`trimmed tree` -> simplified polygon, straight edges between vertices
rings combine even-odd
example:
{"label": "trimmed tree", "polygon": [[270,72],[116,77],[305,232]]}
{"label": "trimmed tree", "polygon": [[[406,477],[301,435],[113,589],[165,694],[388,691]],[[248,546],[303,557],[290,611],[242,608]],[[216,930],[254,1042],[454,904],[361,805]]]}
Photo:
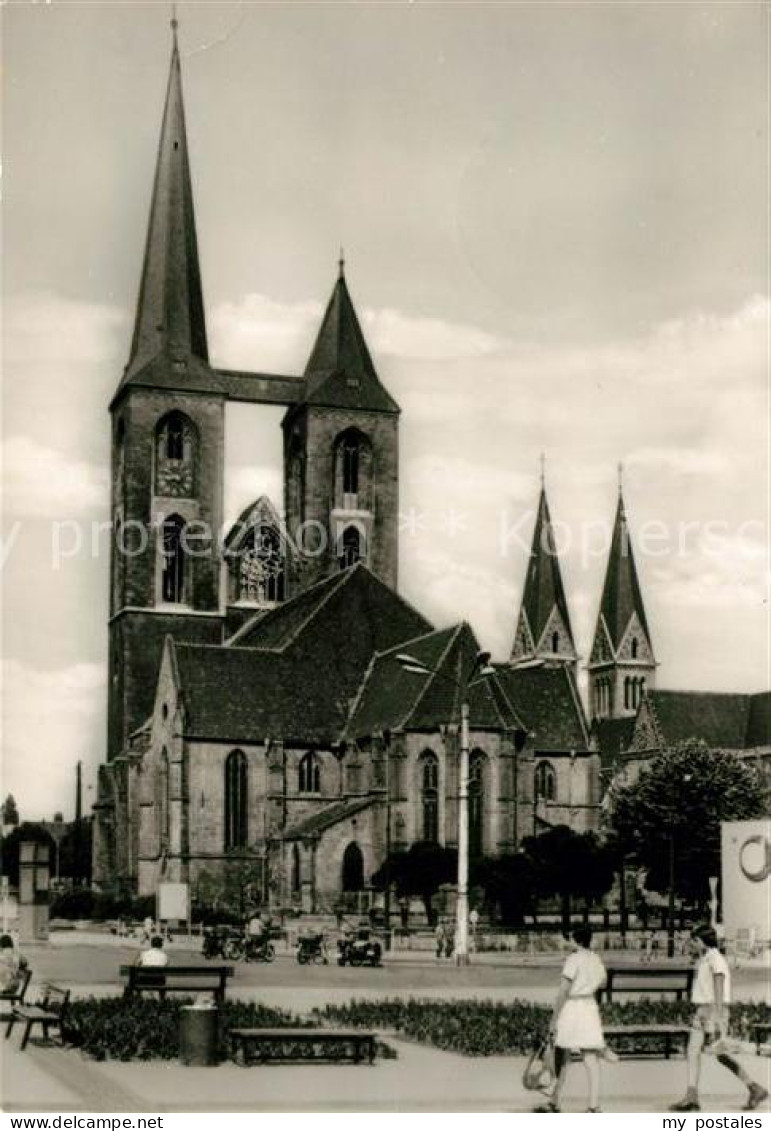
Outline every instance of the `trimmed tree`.
{"label": "trimmed tree", "polygon": [[676,895],[704,906],[709,897],[708,878],[720,872],[720,821],[750,819],[765,815],[764,791],[758,774],[731,752],[710,748],[703,742],[690,740],[678,744],[654,757],[634,784],[614,789],[611,795],[609,822],[620,846],[647,871],[646,887],[651,891],[668,892],[673,877]]}
{"label": "trimmed tree", "polygon": [[436,918],[433,906],[433,897],[442,885],[453,883],[457,878],[457,852],[432,842],[414,842],[407,851],[393,853],[372,876],[372,886],[381,891],[389,884],[395,887],[398,898],[417,896],[423,900],[428,923],[433,926]]}

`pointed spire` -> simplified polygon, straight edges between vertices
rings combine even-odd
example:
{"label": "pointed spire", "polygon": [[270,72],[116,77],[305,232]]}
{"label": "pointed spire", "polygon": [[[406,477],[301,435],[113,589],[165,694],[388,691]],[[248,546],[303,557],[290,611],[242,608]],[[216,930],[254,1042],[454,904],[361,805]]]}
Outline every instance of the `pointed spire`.
{"label": "pointed spire", "polygon": [[185,123],[176,13],[174,8],[171,23],[173,41],[169,76],[157,159],[144,259],[135,325],[127,376],[141,368],[166,349],[174,359],[193,355],[208,363],[207,341]]}
{"label": "pointed spire", "polygon": [[305,370],[306,386],[305,403],[337,407],[368,409],[377,411],[398,412],[398,407],[380,382],[356,314],[345,277],[345,260],[342,247],[338,263],[339,273],[314,346]]}
{"label": "pointed spire", "polygon": [[619,482],[619,494],[614,526],[596,633],[601,633],[601,621],[603,619],[613,648],[618,649],[635,613],[650,643],[650,635],[632,549],[621,486]]}
{"label": "pointed spire", "polygon": [[[542,479],[538,510],[512,657],[512,661],[535,655],[554,660],[576,660],[576,651],[559,563],[556,541],[543,480],[543,455],[541,470]],[[553,648],[555,633],[557,638],[557,648]]]}

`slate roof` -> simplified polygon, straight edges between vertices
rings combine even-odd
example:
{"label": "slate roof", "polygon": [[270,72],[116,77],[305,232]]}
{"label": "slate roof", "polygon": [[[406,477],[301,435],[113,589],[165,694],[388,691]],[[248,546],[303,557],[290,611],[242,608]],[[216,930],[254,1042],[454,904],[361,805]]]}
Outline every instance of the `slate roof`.
{"label": "slate roof", "polygon": [[583,710],[572,675],[565,665],[556,666],[538,665],[523,667],[495,665],[498,678],[505,692],[530,733],[532,746],[538,751],[585,750],[589,748],[589,735]]}
{"label": "slate roof", "polygon": [[[458,724],[460,717],[460,693],[457,683],[460,674],[470,671],[480,649],[473,631],[466,623],[402,642],[392,649],[374,656],[344,732],[346,739],[353,740],[394,729],[433,730],[442,725]],[[471,729],[525,729],[521,718],[513,708],[495,676],[472,684],[469,689],[469,713]],[[426,675],[404,670],[397,658],[401,654],[409,655],[432,670]]]}
{"label": "slate roof", "polygon": [[612,761],[629,748],[635,724],[635,715],[622,718],[614,719],[603,718],[595,720],[592,727],[604,763]]}
{"label": "slate roof", "polygon": [[[614,648],[618,648],[632,616],[635,612],[650,642],[650,635],[633,554],[631,540],[622,496],[620,492],[600,608],[600,616],[604,619]],[[600,632],[599,622],[596,633]]]}
{"label": "slate roof", "polygon": [[571,644],[575,650],[571,625],[559,564],[556,544],[545,489],[542,487],[522,600],[522,608],[526,615],[536,647],[555,604],[570,637]]}
{"label": "slate roof", "polygon": [[381,383],[374,366],[351,299],[342,267],[305,370],[306,387],[302,399],[304,404],[392,413],[399,413],[399,407]]}
{"label": "slate roof", "polygon": [[652,709],[664,742],[670,744],[693,738],[702,740],[709,746],[728,749],[747,749],[763,745],[771,745],[771,693],[746,694],[656,690],[647,693],[647,700]]}
{"label": "slate roof", "polygon": [[129,384],[141,373],[145,384],[152,379],[146,368],[154,359],[167,355],[166,376],[172,378],[172,368],[167,362],[174,358],[197,359],[188,367],[190,372],[177,372],[173,379],[177,388],[198,387],[201,383],[218,386],[217,378],[208,369],[208,350],[185,121],[179,53],[175,33],[160,137],[135,325],[128,366],[121,385]]}
{"label": "slate roof", "polygon": [[252,621],[224,647],[175,644],[181,690],[187,715],[185,733],[200,738],[261,742],[267,737],[282,737],[286,742],[336,743],[344,727],[350,707],[374,653],[431,628],[428,622],[360,563],[336,575]]}
{"label": "slate roof", "polygon": [[282,834],[282,840],[294,840],[319,837],[322,833],[332,826],[350,818],[375,804],[375,798],[361,798],[353,800],[336,802],[305,818],[297,823]]}

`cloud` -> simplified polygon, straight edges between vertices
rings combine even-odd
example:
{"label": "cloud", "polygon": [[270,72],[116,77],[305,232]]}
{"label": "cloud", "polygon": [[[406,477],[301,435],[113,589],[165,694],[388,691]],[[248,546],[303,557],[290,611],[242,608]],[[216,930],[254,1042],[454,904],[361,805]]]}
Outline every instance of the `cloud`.
{"label": "cloud", "polygon": [[506,347],[505,341],[476,327],[449,322],[434,318],[415,318],[395,309],[367,310],[362,315],[363,328],[371,349],[377,354],[416,360],[472,359],[501,353]]}
{"label": "cloud", "polygon": [[[74,808],[75,784],[75,766],[78,760],[84,760],[86,786],[93,783],[96,766],[104,756],[103,720],[106,674],[102,664],[81,663],[54,670],[44,670],[33,664],[11,659],[3,663],[4,727],[3,791],[12,792],[19,802],[22,819],[48,817],[67,800],[70,813]],[[95,798],[87,788],[83,805],[90,805]]]}
{"label": "cloud", "polygon": [[13,436],[2,445],[3,487],[3,501],[7,512],[21,516],[52,518],[67,518],[104,511],[108,505],[109,476],[107,468],[63,453],[26,436]]}
{"label": "cloud", "polygon": [[298,373],[302,372],[321,320],[322,308],[318,302],[282,303],[258,293],[250,293],[237,301],[222,303],[212,310],[208,321],[211,344],[212,363],[223,368],[244,369],[248,371]]}

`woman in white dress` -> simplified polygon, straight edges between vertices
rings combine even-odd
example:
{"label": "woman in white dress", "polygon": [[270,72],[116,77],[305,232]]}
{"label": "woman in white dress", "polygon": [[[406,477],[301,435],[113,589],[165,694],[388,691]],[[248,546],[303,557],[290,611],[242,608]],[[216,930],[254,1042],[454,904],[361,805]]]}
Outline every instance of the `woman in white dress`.
{"label": "woman in white dress", "polygon": [[556,1081],[547,1103],[535,1110],[540,1111],[560,1111],[560,1099],[571,1051],[580,1053],[586,1068],[589,1091],[589,1112],[599,1112],[600,1058],[618,1059],[606,1048],[596,994],[606,983],[606,970],[600,958],[590,950],[592,932],[589,926],[580,926],[572,933],[576,949],[565,961],[549,1032],[554,1037]]}

